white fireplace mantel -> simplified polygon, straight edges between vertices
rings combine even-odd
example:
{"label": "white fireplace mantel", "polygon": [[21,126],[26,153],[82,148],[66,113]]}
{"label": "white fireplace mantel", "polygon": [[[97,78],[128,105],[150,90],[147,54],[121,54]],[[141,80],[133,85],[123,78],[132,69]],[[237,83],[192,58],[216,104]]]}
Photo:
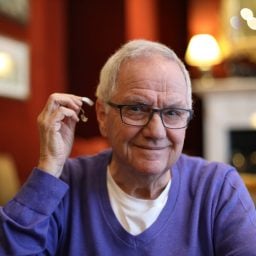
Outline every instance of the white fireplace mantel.
{"label": "white fireplace mantel", "polygon": [[231,130],[246,129],[256,129],[256,127],[252,127],[252,116],[256,114],[256,78],[231,77],[231,78],[220,79],[192,80],[193,92],[202,99],[203,109],[203,127],[204,157],[209,160],[224,162],[229,163],[230,151],[229,133]]}

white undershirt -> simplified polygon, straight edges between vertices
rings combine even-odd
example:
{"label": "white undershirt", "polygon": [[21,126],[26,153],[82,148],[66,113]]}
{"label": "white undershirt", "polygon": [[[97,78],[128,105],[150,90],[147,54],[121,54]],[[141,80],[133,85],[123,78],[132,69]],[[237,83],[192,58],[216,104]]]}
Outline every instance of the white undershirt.
{"label": "white undershirt", "polygon": [[141,233],[145,230],[152,225],[159,215],[167,202],[169,189],[171,184],[171,179],[165,188],[162,192],[156,199],[152,200],[139,199],[131,196],[127,194],[117,185],[112,177],[108,167],[107,176],[107,186],[111,204],[113,210],[116,216],[120,223],[126,231],[133,235],[137,235]]}

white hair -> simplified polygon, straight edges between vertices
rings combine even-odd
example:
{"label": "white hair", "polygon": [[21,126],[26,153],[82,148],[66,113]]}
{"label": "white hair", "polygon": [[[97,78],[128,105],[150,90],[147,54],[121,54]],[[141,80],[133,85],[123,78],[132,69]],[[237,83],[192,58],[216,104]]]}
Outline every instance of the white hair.
{"label": "white hair", "polygon": [[100,74],[100,80],[96,92],[96,97],[102,100],[106,101],[110,100],[117,85],[117,79],[121,64],[128,59],[132,59],[140,57],[148,57],[152,56],[156,54],[160,55],[177,63],[179,66],[184,76],[186,82],[187,88],[187,98],[188,106],[192,109],[192,93],[191,82],[189,74],[183,62],[179,58],[173,50],[166,46],[160,43],[141,39],[133,40],[125,44],[110,57],[102,68]]}

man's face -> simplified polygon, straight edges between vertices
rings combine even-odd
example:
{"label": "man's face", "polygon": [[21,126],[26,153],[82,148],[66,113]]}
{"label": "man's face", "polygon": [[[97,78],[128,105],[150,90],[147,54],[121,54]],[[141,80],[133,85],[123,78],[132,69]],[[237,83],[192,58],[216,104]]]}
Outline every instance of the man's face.
{"label": "man's face", "polygon": [[[138,173],[145,174],[161,174],[170,168],[180,155],[182,150],[185,136],[185,129],[168,129],[164,127],[159,114],[155,113],[149,123],[143,127],[132,126],[122,123],[119,110],[115,108],[109,107],[109,111],[105,113],[105,106],[101,104],[97,111],[100,126],[104,136],[108,138],[109,142],[113,149],[113,154],[111,166],[120,171],[124,169]],[[143,103],[151,106],[155,108],[174,107],[183,108],[188,108],[187,93],[187,89],[185,80],[179,66],[174,62],[157,55],[153,57],[139,58],[134,60],[130,60],[122,64],[118,78],[117,84],[117,88],[110,101],[117,104],[134,104]]]}

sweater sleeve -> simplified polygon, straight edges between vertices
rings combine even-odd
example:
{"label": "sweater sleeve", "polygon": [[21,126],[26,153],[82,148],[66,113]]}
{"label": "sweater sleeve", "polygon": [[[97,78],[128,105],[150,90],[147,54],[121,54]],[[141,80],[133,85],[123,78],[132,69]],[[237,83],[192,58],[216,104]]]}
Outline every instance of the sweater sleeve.
{"label": "sweater sleeve", "polygon": [[235,170],[230,170],[227,174],[222,185],[222,189],[220,191],[219,198],[216,210],[214,230],[214,234],[216,255],[230,255],[239,256],[256,255],[256,215],[255,206],[242,180],[239,175]]}
{"label": "sweater sleeve", "polygon": [[62,200],[68,189],[68,185],[62,181],[40,170],[35,168],[27,181],[13,200],[7,203],[4,207],[0,207],[0,255],[54,255],[54,253],[57,249],[58,239],[60,231],[60,223],[57,222],[58,218],[54,216],[54,212]]}

